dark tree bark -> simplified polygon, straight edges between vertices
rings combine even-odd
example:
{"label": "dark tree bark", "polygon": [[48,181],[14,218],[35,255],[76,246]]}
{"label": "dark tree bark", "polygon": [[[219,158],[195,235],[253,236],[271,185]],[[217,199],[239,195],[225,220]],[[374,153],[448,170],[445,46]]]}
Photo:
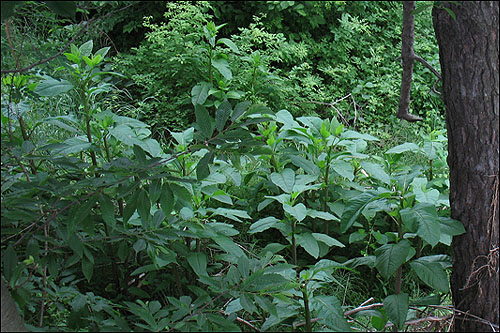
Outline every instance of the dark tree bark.
{"label": "dark tree bark", "polygon": [[9,291],[5,285],[3,280],[0,276],[1,292],[1,332],[27,332],[22,319],[19,314],[15,303],[11,296]]}
{"label": "dark tree bark", "polygon": [[[499,6],[497,1],[471,2],[438,3],[433,9],[433,24],[439,46],[439,50],[448,135],[448,162],[450,169],[450,194],[451,216],[463,223],[467,232],[453,240],[454,256],[453,271],[451,279],[452,295],[455,308],[474,316],[456,316],[454,325],[455,331],[498,331],[499,317],[499,263],[498,259],[499,227],[498,202],[499,180]],[[443,7],[450,9],[457,16],[455,20]]]}

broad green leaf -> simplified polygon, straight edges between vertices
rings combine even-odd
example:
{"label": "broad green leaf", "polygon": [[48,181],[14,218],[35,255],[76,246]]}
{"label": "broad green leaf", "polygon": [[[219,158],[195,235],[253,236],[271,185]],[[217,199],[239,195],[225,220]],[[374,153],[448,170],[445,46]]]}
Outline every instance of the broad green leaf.
{"label": "broad green leaf", "polygon": [[169,217],[172,211],[174,204],[174,196],[173,192],[168,183],[164,183],[162,187],[162,192],[160,198],[160,206],[162,210],[165,214],[167,218]]}
{"label": "broad green leaf", "polygon": [[315,237],[310,233],[303,233],[299,234],[296,234],[295,236],[297,244],[301,246],[312,256],[317,259],[319,255],[319,246],[317,241]]}
{"label": "broad green leaf", "polygon": [[94,55],[96,56],[100,55],[102,59],[103,58],[107,55],[107,54],[110,49],[110,47],[105,47],[103,48],[102,48],[97,51],[96,51]]}
{"label": "broad green leaf", "polygon": [[244,101],[237,104],[236,105],[232,113],[231,117],[231,121],[234,122],[242,115],[246,112],[251,103],[252,102],[246,101]]}
{"label": "broad green leaf", "polygon": [[187,255],[187,259],[189,264],[195,273],[199,276],[208,276],[208,274],[206,270],[207,268],[207,260],[206,255],[205,253],[197,252],[192,252]]}
{"label": "broad green leaf", "polygon": [[151,208],[151,202],[147,193],[145,190],[141,189],[138,196],[137,203],[137,209],[138,213],[141,218],[142,222],[142,225],[147,229],[149,229],[149,222],[151,214],[150,212]]}
{"label": "broad green leaf", "polygon": [[212,60],[212,66],[217,69],[222,76],[227,80],[231,80],[232,78],[232,73],[227,60],[224,58],[220,57]]}
{"label": "broad green leaf", "polygon": [[439,198],[440,193],[437,189],[433,189],[427,190],[427,184],[428,182],[426,178],[415,177],[411,183],[413,191],[416,196],[415,198],[418,202],[432,204],[430,205],[435,205]]}
{"label": "broad green leaf", "polygon": [[291,206],[285,203],[283,206],[284,210],[297,220],[299,222],[301,222],[307,215],[307,209],[304,204],[300,203],[294,206]]}
{"label": "broad green leaf", "polygon": [[436,262],[428,262],[424,259],[420,258],[410,262],[410,265],[417,274],[422,281],[431,287],[443,293],[448,292],[449,288],[448,277],[446,273],[440,264]]}
{"label": "broad green leaf", "polygon": [[307,211],[307,215],[313,218],[319,218],[328,221],[340,221],[339,218],[328,212],[313,210],[315,209],[308,209]]}
{"label": "broad green leaf", "polygon": [[231,49],[234,53],[238,54],[240,53],[237,46],[231,40],[227,38],[219,38],[221,39],[217,40],[217,44],[224,44]]}
{"label": "broad green leaf", "polygon": [[80,46],[79,49],[79,53],[83,56],[90,57],[93,47],[93,40],[90,40]]}
{"label": "broad green leaf", "polygon": [[397,154],[402,153],[407,151],[416,152],[420,151],[420,150],[419,146],[413,143],[408,143],[408,142],[394,147],[386,151],[386,154]]}
{"label": "broad green leaf", "polygon": [[451,218],[445,217],[439,217],[440,227],[441,232],[447,234],[451,236],[454,236],[462,234],[466,232],[464,227],[462,223],[459,221]]}
{"label": "broad green leaf", "polygon": [[318,166],[317,166],[312,162],[300,156],[296,155],[291,155],[290,157],[290,161],[296,166],[301,168],[306,172],[311,175],[320,176],[321,172]]}
{"label": "broad green leaf", "polygon": [[360,139],[368,141],[378,141],[379,139],[369,134],[363,134],[356,131],[348,130],[346,131],[344,131],[341,136],[343,140],[344,139]]}
{"label": "broad green leaf", "polygon": [[328,327],[327,331],[344,332],[352,332],[351,328],[345,317],[340,301],[334,296],[328,296],[320,295],[312,298],[310,302],[311,302],[311,308],[318,313],[318,317],[323,319],[319,323],[324,324]]}
{"label": "broad green leaf", "polygon": [[211,138],[213,131],[212,123],[212,119],[204,106],[197,104],[196,103],[195,107],[196,125],[197,123],[199,130],[200,128],[201,133],[204,138]]}
{"label": "broad green leaf", "polygon": [[395,325],[398,329],[402,329],[405,323],[408,311],[409,305],[409,297],[407,293],[403,293],[396,295],[391,295],[386,297],[383,302],[386,313],[388,317]]}
{"label": "broad green leaf", "polygon": [[280,173],[272,173],[270,177],[272,182],[279,187],[286,193],[292,193],[294,184],[295,184],[295,173],[292,169],[286,168]]}
{"label": "broad green leaf", "polygon": [[312,233],[312,236],[318,241],[322,242],[328,246],[330,247],[333,246],[344,247],[346,246],[337,240],[325,234],[319,233]]}
{"label": "broad green leaf", "polygon": [[276,113],[275,118],[276,116],[276,121],[285,124],[282,128],[282,130],[290,128],[299,127],[301,126],[294,120],[294,119],[290,112],[286,110],[281,110]]}
{"label": "broad green leaf", "polygon": [[143,150],[149,153],[153,157],[160,157],[163,152],[160,145],[156,140],[150,138],[143,140],[139,140],[134,144],[140,146]]}
{"label": "broad green leaf", "polygon": [[239,218],[249,219],[251,218],[246,211],[242,210],[231,209],[219,207],[219,208],[215,209],[211,215],[212,216],[218,215],[221,216],[231,219],[238,222],[242,222]]}
{"label": "broad green leaf", "polygon": [[412,210],[414,214],[416,220],[418,224],[417,233],[419,236],[433,247],[439,242],[440,238],[440,225],[435,206],[430,204],[422,203],[418,203]]}
{"label": "broad green leaf", "polygon": [[272,228],[276,226],[280,223],[282,223],[278,219],[272,216],[268,216],[270,217],[263,218],[257,221],[251,225],[248,231],[248,233],[252,234],[264,231],[270,228]]}
{"label": "broad green leaf", "polygon": [[242,308],[251,314],[255,312],[257,312],[257,308],[254,304],[254,302],[252,299],[251,294],[245,293],[246,292],[241,292],[240,295],[240,301]]}
{"label": "broad green leaf", "polygon": [[386,279],[393,275],[399,267],[406,262],[411,247],[410,243],[406,240],[402,240],[396,244],[386,244],[376,249],[375,252],[376,259],[375,262],[375,266],[381,275]]}
{"label": "broad green leaf", "polygon": [[66,156],[70,154],[80,153],[78,152],[84,151],[90,148],[92,144],[86,140],[85,140],[75,137],[67,139],[61,144],[56,146],[52,149],[52,154],[57,155],[62,155]]}
{"label": "broad green leaf", "polygon": [[143,239],[139,239],[134,243],[133,248],[134,249],[136,253],[138,253],[143,250],[146,249],[146,245],[147,245],[145,240]]}
{"label": "broad green leaf", "polygon": [[390,185],[391,181],[390,176],[386,173],[384,169],[381,165],[364,161],[361,161],[361,167],[372,177],[383,182],[385,184]]}
{"label": "broad green leaf", "polygon": [[5,251],[2,256],[3,269],[3,273],[8,282],[9,282],[18,263],[18,259],[15,251],[11,244],[9,245]]}
{"label": "broad green leaf", "polygon": [[213,237],[213,239],[221,248],[221,249],[237,258],[241,256],[245,256],[244,252],[243,251],[231,238],[224,236],[220,236]]}
{"label": "broad green leaf", "polygon": [[61,80],[61,81],[51,78],[50,79],[46,79],[38,84],[35,89],[34,92],[41,96],[48,97],[55,96],[62,93],[66,93],[74,87],[72,83],[66,80]]}
{"label": "broad green leaf", "polygon": [[82,259],[81,265],[83,274],[87,280],[89,283],[93,275],[94,268],[94,264],[85,256],[83,256]]}
{"label": "broad green leaf", "polygon": [[109,196],[105,195],[101,196],[99,201],[101,210],[101,214],[103,219],[108,226],[112,229],[114,229],[116,225],[115,212],[115,207]]}
{"label": "broad green leaf", "polygon": [[341,221],[341,232],[343,233],[347,231],[354,223],[359,215],[368,203],[378,198],[378,195],[374,192],[367,192],[369,191],[363,193],[349,200],[346,205],[342,214]]}
{"label": "broad green leaf", "polygon": [[161,180],[159,179],[155,179],[153,180],[152,180],[150,185],[149,188],[149,196],[152,203],[156,203],[158,200],[161,194],[162,189],[161,188]]}
{"label": "broad green leaf", "polygon": [[223,130],[226,123],[232,111],[232,107],[230,103],[226,100],[219,105],[219,106],[216,111],[215,123],[216,125],[217,130],[220,132]]}
{"label": "broad green leaf", "polygon": [[208,93],[212,85],[206,82],[202,82],[193,87],[191,91],[192,101],[193,106],[199,105],[203,105],[208,97]]}
{"label": "broad green leaf", "polygon": [[351,181],[354,179],[354,170],[353,166],[349,163],[345,161],[336,159],[332,161],[330,165],[331,169],[332,169],[341,176]]}
{"label": "broad green leaf", "polygon": [[227,305],[224,311],[225,312],[228,314],[236,313],[237,312],[243,309],[243,307],[240,302],[240,299],[238,298],[236,299],[235,299],[228,304]]}
{"label": "broad green leaf", "polygon": [[213,162],[214,156],[215,158],[213,151],[208,151],[198,163],[196,167],[196,173],[198,181],[200,181],[207,177],[210,173],[209,164]]}

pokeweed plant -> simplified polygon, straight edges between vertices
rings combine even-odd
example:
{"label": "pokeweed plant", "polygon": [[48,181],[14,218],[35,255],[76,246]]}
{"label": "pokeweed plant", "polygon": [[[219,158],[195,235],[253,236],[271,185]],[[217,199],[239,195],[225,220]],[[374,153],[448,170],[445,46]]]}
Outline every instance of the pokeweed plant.
{"label": "pokeweed plant", "polygon": [[[439,243],[449,246],[453,236],[462,234],[466,231],[460,222],[437,213],[450,204],[447,197],[431,186],[421,166],[412,167],[397,165],[402,153],[409,151],[430,152],[428,143],[423,149],[412,143],[405,143],[387,150],[385,159],[386,169],[382,164],[362,161],[360,166],[370,187],[364,190],[358,190],[347,199],[340,223],[340,231],[346,234],[351,227],[358,229],[349,235],[350,242],[355,243],[368,238],[364,257],[352,259],[343,264],[352,267],[363,264],[376,268],[381,277],[386,280],[394,277],[393,292],[384,299],[385,316],[377,310],[376,317],[389,319],[400,329],[404,326],[409,306],[409,295],[403,292],[402,285],[403,265],[411,270],[427,285],[438,293],[445,293],[449,291],[448,277],[444,269],[451,267],[451,261],[448,255],[423,255],[424,248],[428,246],[432,249]],[[431,302],[439,302],[439,297],[434,297]],[[376,239],[376,245],[372,243],[372,238]],[[377,318],[377,325],[381,324]],[[412,301],[418,303],[419,299]],[[385,171],[390,169],[390,174]]]}

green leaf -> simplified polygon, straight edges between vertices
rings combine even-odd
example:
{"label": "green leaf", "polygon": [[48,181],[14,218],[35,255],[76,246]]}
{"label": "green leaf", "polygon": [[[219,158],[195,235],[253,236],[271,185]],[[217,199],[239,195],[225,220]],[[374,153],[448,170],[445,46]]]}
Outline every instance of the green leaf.
{"label": "green leaf", "polygon": [[270,177],[272,182],[279,187],[286,193],[292,193],[294,184],[295,184],[295,173],[292,169],[286,168],[280,173],[272,173]]}
{"label": "green leaf", "polygon": [[212,239],[221,247],[222,251],[223,250],[237,258],[241,256],[245,256],[244,252],[243,251],[231,238],[224,236],[217,236]]}
{"label": "green leaf", "polygon": [[380,247],[375,250],[376,259],[375,262],[375,266],[381,275],[387,280],[403,263],[405,263],[411,247],[410,243],[406,240],[402,240],[396,244],[386,244]]}
{"label": "green leaf", "polygon": [[243,308],[244,309],[251,314],[258,311],[251,297],[251,294],[246,293],[242,292],[241,294],[240,292],[240,303]]}
{"label": "green leaf", "polygon": [[411,268],[414,270],[422,281],[431,287],[439,291],[444,293],[449,291],[448,277],[446,273],[440,264],[436,262],[427,262],[424,257],[411,261],[410,264]]}
{"label": "green leaf", "polygon": [[217,44],[224,44],[231,49],[234,53],[238,54],[240,53],[237,46],[229,39],[227,38],[220,38],[217,42]]}
{"label": "green leaf", "polygon": [[143,239],[139,239],[134,243],[133,248],[134,249],[136,253],[138,253],[143,250],[146,249],[146,245],[147,245],[145,240]]}
{"label": "green leaf", "polygon": [[271,216],[260,219],[251,225],[248,231],[248,233],[252,234],[264,231],[270,228],[273,228],[277,226],[282,222],[276,218],[272,216]]}
{"label": "green leaf", "polygon": [[81,56],[91,57],[93,46],[93,40],[90,40],[80,46],[79,48],[79,52]]}
{"label": "green leaf", "polygon": [[404,326],[406,319],[408,311],[409,305],[409,297],[407,293],[403,293],[396,295],[391,295],[386,297],[383,302],[388,318],[394,323],[396,327],[401,330]]}
{"label": "green leaf", "polygon": [[187,255],[187,259],[189,264],[195,273],[199,276],[208,276],[208,274],[206,270],[207,268],[207,261],[206,254],[199,252],[193,252],[195,253],[190,253]]}
{"label": "green leaf", "polygon": [[162,187],[162,193],[160,197],[160,206],[162,210],[165,214],[167,218],[169,217],[172,211],[174,204],[174,196],[173,192],[168,183],[164,183]]}
{"label": "green leaf", "polygon": [[16,255],[16,253],[14,249],[11,245],[9,245],[3,254],[2,258],[3,266],[3,273],[8,282],[10,282],[11,277],[14,270],[18,263],[18,259]]}
{"label": "green leaf", "polygon": [[209,164],[213,162],[215,156],[213,151],[208,151],[202,158],[198,163],[196,167],[197,180],[200,181],[204,179],[209,176],[210,173]]}
{"label": "green leaf", "polygon": [[378,198],[378,196],[375,192],[371,192],[367,191],[362,193],[359,195],[354,197],[348,201],[346,206],[342,214],[341,221],[341,232],[343,233],[347,231],[354,223],[359,215],[368,203]]}
{"label": "green leaf", "polygon": [[143,227],[146,229],[149,229],[149,222],[151,214],[150,212],[151,208],[151,202],[147,193],[145,190],[141,189],[138,196],[137,203],[137,209],[138,213],[141,218]]}
{"label": "green leaf", "polygon": [[349,163],[345,161],[336,159],[331,162],[330,166],[336,173],[352,182],[353,178],[354,180],[354,170],[353,166]]}
{"label": "green leaf", "polygon": [[110,49],[110,47],[104,47],[95,52],[94,56],[98,56],[98,55],[102,57],[100,58],[104,58],[107,54]]}
{"label": "green leaf", "polygon": [[156,203],[158,200],[161,194],[162,189],[161,186],[161,180],[159,179],[155,179],[153,180],[152,180],[150,185],[149,188],[149,196],[152,203]]}
{"label": "green leaf", "polygon": [[230,103],[226,100],[219,105],[219,106],[216,111],[215,122],[217,130],[220,132],[224,129],[224,127],[232,111],[232,107]]}
{"label": "green leaf", "polygon": [[422,12],[428,8],[433,6],[433,4],[431,3],[427,4],[425,4],[421,5],[417,8],[411,12],[412,13],[410,14],[415,16]]}
{"label": "green leaf", "polygon": [[384,169],[381,165],[364,161],[361,161],[361,167],[372,177],[383,182],[385,184],[390,185],[391,181],[390,176],[386,173]]}
{"label": "green leaf", "polygon": [[84,257],[83,255],[81,265],[82,267],[82,271],[84,275],[89,283],[93,275],[94,265],[85,255]]}
{"label": "green leaf", "polygon": [[242,210],[231,209],[220,207],[216,209],[214,209],[212,214],[211,216],[217,215],[234,220],[235,221],[240,222],[242,221],[238,218],[250,219],[251,218],[246,211]]}
{"label": "green leaf", "polygon": [[424,203],[420,203],[413,207],[412,211],[414,214],[414,218],[418,224],[417,233],[419,236],[433,247],[439,242],[440,238],[440,225],[435,206],[430,204]]}
{"label": "green leaf", "polygon": [[192,101],[193,106],[199,105],[203,105],[208,97],[208,93],[212,85],[206,82],[201,82],[193,87],[191,91]]}
{"label": "green leaf", "polygon": [[306,159],[300,156],[296,155],[291,155],[290,157],[290,161],[296,166],[301,168],[306,172],[311,175],[320,176],[321,172],[318,166],[316,166],[313,162]]}
{"label": "green leaf", "polygon": [[217,69],[220,73],[227,80],[231,80],[232,78],[232,73],[227,60],[222,57],[218,57],[220,58],[212,59],[212,66]]}
{"label": "green leaf", "polygon": [[452,236],[460,235],[465,233],[466,231],[463,225],[460,221],[451,218],[445,217],[439,217],[440,228],[440,232],[447,235]]}
{"label": "green leaf", "polygon": [[283,206],[284,210],[292,216],[299,222],[301,222],[307,215],[307,209],[304,204],[300,203],[294,206],[291,206],[285,203]]}
{"label": "green leaf", "polygon": [[310,233],[302,233],[295,235],[295,236],[297,244],[301,246],[312,256],[317,259],[319,255],[319,246],[317,241],[314,236]]}
{"label": "green leaf", "polygon": [[115,207],[109,196],[105,195],[101,195],[99,202],[100,203],[101,213],[103,219],[108,226],[112,229],[114,229],[116,225],[115,212]]}
{"label": "green leaf", "polygon": [[311,301],[311,305],[312,309],[318,313],[318,317],[323,319],[319,322],[322,324],[326,324],[328,328],[327,331],[344,332],[352,332],[351,328],[345,317],[340,301],[334,296],[326,296],[320,295],[312,298]]}
{"label": "green leaf", "polygon": [[454,12],[449,8],[445,7],[442,7],[453,19],[454,20],[456,21],[456,16]]}
{"label": "green leaf", "polygon": [[52,78],[48,78],[50,79],[46,79],[38,84],[35,89],[34,92],[40,96],[49,97],[55,96],[62,93],[66,93],[74,87],[72,83],[64,79],[60,81]]}
{"label": "green leaf", "polygon": [[202,136],[205,138],[211,138],[213,131],[212,123],[212,119],[204,106],[197,104],[196,103],[195,108],[196,124],[197,124]]}
{"label": "green leaf", "polygon": [[333,246],[341,247],[345,247],[346,246],[337,240],[325,234],[319,233],[312,233],[312,236],[318,241],[322,242],[328,246],[330,247]]}
{"label": "green leaf", "polygon": [[231,121],[234,122],[242,115],[245,113],[249,106],[250,106],[251,102],[247,101],[242,101],[244,102],[239,102],[235,107],[232,113],[231,117]]}
{"label": "green leaf", "polygon": [[420,150],[419,146],[413,143],[408,143],[408,142],[394,147],[385,152],[387,153],[385,154],[397,154],[402,153],[407,151],[416,152],[420,151]]}

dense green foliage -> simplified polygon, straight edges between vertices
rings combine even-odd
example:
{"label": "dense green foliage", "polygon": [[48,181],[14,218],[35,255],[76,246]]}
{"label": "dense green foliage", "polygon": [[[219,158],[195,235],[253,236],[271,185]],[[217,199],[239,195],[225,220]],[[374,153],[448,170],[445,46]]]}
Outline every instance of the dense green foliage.
{"label": "dense green foliage", "polygon": [[[2,272],[29,327],[34,330],[213,331],[269,330],[350,331],[352,326],[381,331],[389,321],[402,329],[407,321],[449,299],[449,247],[453,236],[464,232],[463,225],[449,217],[446,147],[439,97],[429,93],[435,79],[428,70],[416,67],[412,107],[426,119],[421,125],[402,125],[395,117],[401,70],[398,61],[400,38],[401,4],[382,2],[277,1],[259,2],[160,2],[165,8],[163,21],[135,13],[127,23],[127,2],[78,2],[76,13],[86,18],[119,10],[76,39],[61,56],[28,72],[2,75]],[[79,27],[41,3],[21,3],[2,30],[2,69],[20,68],[56,53],[67,42],[66,31],[75,34]],[[437,65],[437,50],[432,37],[429,11],[417,15],[417,53]],[[147,32],[140,44],[118,54],[104,34],[118,27],[131,34],[143,25]],[[345,314],[371,297],[382,305],[371,310]],[[28,37],[35,53],[18,43],[21,36]]]}

